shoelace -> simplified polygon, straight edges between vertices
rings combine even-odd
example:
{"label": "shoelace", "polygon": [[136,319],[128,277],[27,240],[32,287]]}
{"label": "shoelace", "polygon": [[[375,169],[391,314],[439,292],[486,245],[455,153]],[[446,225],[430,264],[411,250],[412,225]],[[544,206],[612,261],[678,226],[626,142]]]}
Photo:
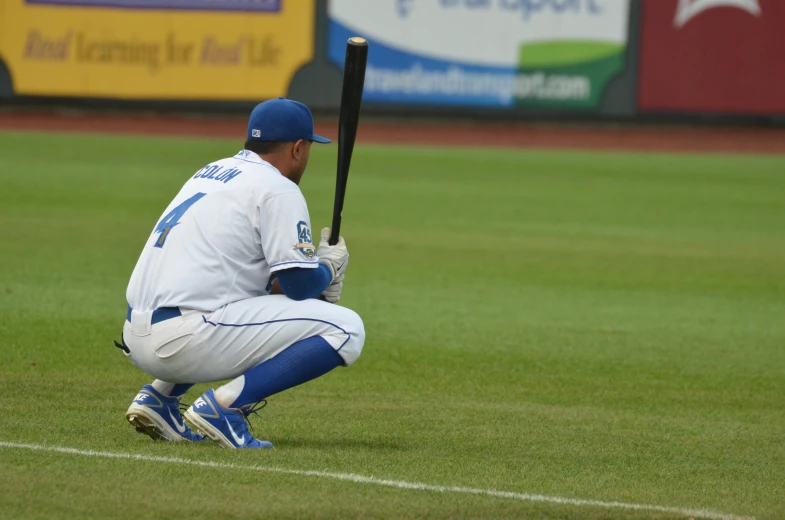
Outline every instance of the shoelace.
{"label": "shoelace", "polygon": [[261,418],[263,416],[257,412],[266,407],[267,401],[263,399],[253,405],[251,405],[246,409],[241,409],[243,418],[249,431],[254,431],[250,421],[250,415],[254,414]]}

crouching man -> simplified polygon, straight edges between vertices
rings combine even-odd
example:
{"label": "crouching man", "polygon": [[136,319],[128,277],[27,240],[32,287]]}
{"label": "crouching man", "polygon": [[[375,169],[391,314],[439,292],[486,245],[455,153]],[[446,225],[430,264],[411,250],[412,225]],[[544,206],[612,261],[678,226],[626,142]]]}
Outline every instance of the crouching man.
{"label": "crouching man", "polygon": [[[247,419],[269,396],[319,377],[339,366],[350,366],[360,355],[364,341],[364,326],[358,314],[338,305],[349,256],[343,237],[336,245],[328,245],[329,229],[323,229],[318,249],[313,243],[307,206],[298,186],[308,163],[311,144],[331,141],[314,133],[311,111],[301,103],[281,98],[259,104],[251,113],[244,149],[235,155],[206,165],[188,180],[164,212],[149,237],[131,277],[127,292],[128,309],[123,331],[123,350],[133,364],[157,379],[141,389],[125,414],[135,429],[155,439],[200,441],[208,438],[227,448],[272,448],[271,442],[256,439],[248,432]],[[201,433],[193,432],[180,415],[179,400],[193,384],[229,380],[233,381],[201,395],[185,413],[183,417]]]}

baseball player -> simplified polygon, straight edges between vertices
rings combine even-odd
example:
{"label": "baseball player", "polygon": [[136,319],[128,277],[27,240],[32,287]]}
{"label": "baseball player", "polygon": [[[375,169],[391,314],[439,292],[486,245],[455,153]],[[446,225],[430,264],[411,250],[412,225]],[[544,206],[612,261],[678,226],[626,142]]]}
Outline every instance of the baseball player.
{"label": "baseball player", "polygon": [[[256,105],[250,116],[244,149],[232,157],[207,164],[188,179],[153,228],[130,279],[127,294],[128,308],[120,346],[134,365],[157,379],[141,388],[125,414],[135,429],[155,439],[201,441],[206,437],[227,448],[269,448],[272,443],[256,439],[248,432],[247,417],[266,403],[265,398],[318,377],[339,366],[349,366],[359,357],[364,343],[364,326],[357,313],[337,305],[349,256],[343,237],[334,247],[328,244],[329,228],[323,229],[318,249],[313,243],[308,208],[298,186],[307,165],[312,142],[329,144],[330,140],[314,134],[312,114],[306,105],[282,97]],[[194,432],[182,419],[178,401],[193,384],[229,380],[228,384],[204,392],[183,415],[200,433]]]}

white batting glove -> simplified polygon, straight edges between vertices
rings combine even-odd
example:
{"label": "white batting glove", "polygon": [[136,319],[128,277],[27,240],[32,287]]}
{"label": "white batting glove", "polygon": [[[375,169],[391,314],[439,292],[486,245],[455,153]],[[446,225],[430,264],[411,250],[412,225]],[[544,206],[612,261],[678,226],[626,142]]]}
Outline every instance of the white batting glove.
{"label": "white batting glove", "polygon": [[326,264],[330,269],[333,275],[333,283],[339,282],[338,278],[343,276],[348,264],[349,254],[343,237],[339,237],[339,242],[335,245],[329,245],[330,228],[324,227],[321,232],[321,240],[317,250],[317,254],[320,263]]}
{"label": "white batting glove", "polygon": [[333,303],[337,303],[340,299],[340,297],[343,285],[343,279],[345,275],[341,274],[336,281],[333,282],[323,291],[322,295],[327,302]]}

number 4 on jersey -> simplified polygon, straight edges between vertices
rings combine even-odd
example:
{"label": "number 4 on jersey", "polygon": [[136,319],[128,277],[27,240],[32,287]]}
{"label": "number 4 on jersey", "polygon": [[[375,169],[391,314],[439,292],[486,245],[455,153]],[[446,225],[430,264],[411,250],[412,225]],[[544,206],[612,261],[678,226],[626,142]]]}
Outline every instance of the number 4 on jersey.
{"label": "number 4 on jersey", "polygon": [[200,192],[187,199],[163,217],[154,230],[155,233],[160,233],[160,237],[156,241],[153,247],[162,248],[172,228],[179,224],[179,220],[192,205],[207,194]]}

